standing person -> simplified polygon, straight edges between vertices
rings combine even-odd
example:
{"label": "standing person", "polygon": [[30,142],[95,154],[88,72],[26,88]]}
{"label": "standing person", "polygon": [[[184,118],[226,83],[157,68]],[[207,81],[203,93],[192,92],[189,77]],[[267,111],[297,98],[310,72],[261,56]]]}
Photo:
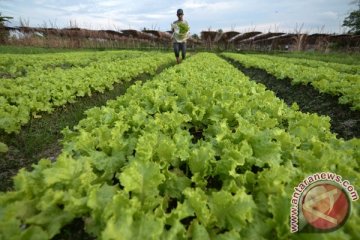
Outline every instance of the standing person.
{"label": "standing person", "polygon": [[184,60],[186,56],[186,41],[188,38],[190,33],[189,32],[190,28],[188,22],[184,20],[183,19],[184,14],[182,9],[177,9],[177,14],[178,20],[173,22],[172,26],[171,24],[173,35],[172,34],[173,42],[173,46],[176,59],[178,64],[180,63],[179,54],[181,50],[182,59]]}

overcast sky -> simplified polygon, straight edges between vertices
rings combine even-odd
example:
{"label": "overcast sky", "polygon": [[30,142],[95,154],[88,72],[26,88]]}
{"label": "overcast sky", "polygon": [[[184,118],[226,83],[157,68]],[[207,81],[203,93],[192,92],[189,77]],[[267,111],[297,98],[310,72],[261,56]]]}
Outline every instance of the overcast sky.
{"label": "overcast sky", "polygon": [[117,30],[130,28],[139,30],[144,28],[165,31],[170,30],[170,23],[176,19],[176,10],[181,7],[184,11],[184,17],[190,24],[192,33],[199,33],[203,30],[233,30],[241,32],[254,30],[266,32],[271,31],[293,32],[296,27],[303,24],[303,31],[332,33],[342,33],[345,29],[341,27],[343,20],[357,5],[350,5],[351,0],[234,0],[210,1],[196,0],[187,0],[183,1],[167,0],[154,1],[146,0],[132,0],[128,1],[118,0],[25,0],[0,0],[0,12],[6,16],[14,16],[11,26],[19,26],[20,17],[32,27],[56,27],[61,28],[70,26],[70,21],[79,27],[93,29],[106,29]]}

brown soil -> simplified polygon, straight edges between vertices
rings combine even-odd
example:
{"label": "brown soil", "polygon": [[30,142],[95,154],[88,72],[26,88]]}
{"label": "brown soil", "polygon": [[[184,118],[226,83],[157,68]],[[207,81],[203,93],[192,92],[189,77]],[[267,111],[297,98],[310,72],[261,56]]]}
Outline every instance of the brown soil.
{"label": "brown soil", "polygon": [[299,105],[301,111],[303,112],[316,113],[320,115],[325,115],[331,117],[331,131],[337,134],[337,136],[345,139],[358,138],[360,137],[360,111],[354,111],[350,109],[350,105],[339,104],[338,99],[339,97],[324,93],[321,93],[312,86],[310,85],[300,85],[302,84],[292,85],[291,80],[288,78],[280,80],[261,69],[253,68],[247,68],[238,62],[231,59],[225,58],[225,59],[236,67],[252,80],[258,83],[262,83],[271,91],[275,92],[276,96],[285,101],[289,106],[295,102]]}

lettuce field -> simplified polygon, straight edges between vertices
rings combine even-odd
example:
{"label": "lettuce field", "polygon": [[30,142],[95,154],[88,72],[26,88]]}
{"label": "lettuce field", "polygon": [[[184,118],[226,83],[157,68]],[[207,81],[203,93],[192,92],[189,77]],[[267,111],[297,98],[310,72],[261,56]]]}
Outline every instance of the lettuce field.
{"label": "lettuce field", "polygon": [[[306,176],[322,172],[333,172],[348,180],[356,188],[360,189],[360,139],[356,132],[360,129],[360,119],[350,119],[356,134],[346,138],[332,131],[331,116],[302,111],[296,103],[288,104],[264,85],[257,83],[231,64],[230,59],[246,67],[262,69],[280,81],[291,78],[292,84],[309,84],[320,94],[325,93],[339,98],[334,104],[348,106],[348,111],[356,117],[360,109],[360,66],[266,55],[230,53],[196,53],[176,66],[173,53],[130,51],[93,52],[37,54],[4,54],[0,56],[0,155],[3,170],[10,162],[14,149],[10,140],[22,132],[28,125],[40,120],[45,113],[49,115],[86,97],[107,92],[116,84],[125,84],[141,74],[153,74],[147,81],[135,81],[124,93],[100,106],[92,107],[85,112],[86,116],[73,126],[62,128],[61,151],[53,158],[45,157],[34,160],[32,166],[22,166],[13,177],[13,186],[0,192],[0,239],[66,239],[66,230],[73,239],[249,239],[360,239],[360,204],[353,201],[350,215],[344,226],[331,233],[294,234],[290,232],[290,218],[291,198],[295,188]],[[81,228],[67,228],[75,222],[81,222]],[[167,66],[162,72],[156,72],[162,66]],[[82,234],[75,238],[78,231]]]}

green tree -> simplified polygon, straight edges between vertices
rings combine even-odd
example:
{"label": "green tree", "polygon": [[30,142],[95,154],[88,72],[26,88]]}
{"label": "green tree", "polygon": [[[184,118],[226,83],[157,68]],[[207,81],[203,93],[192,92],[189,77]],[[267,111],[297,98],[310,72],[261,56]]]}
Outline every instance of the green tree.
{"label": "green tree", "polygon": [[200,40],[200,38],[198,34],[194,34],[191,36],[193,39]]}
{"label": "green tree", "polygon": [[349,33],[360,34],[360,0],[359,1],[355,1],[351,2],[358,5],[358,9],[350,13],[345,19],[342,26],[350,28]]}
{"label": "green tree", "polygon": [[9,20],[14,18],[12,17],[6,16],[2,16],[0,12],[0,43],[4,43],[8,37],[9,36],[9,32],[5,29],[5,22],[10,22]]}

